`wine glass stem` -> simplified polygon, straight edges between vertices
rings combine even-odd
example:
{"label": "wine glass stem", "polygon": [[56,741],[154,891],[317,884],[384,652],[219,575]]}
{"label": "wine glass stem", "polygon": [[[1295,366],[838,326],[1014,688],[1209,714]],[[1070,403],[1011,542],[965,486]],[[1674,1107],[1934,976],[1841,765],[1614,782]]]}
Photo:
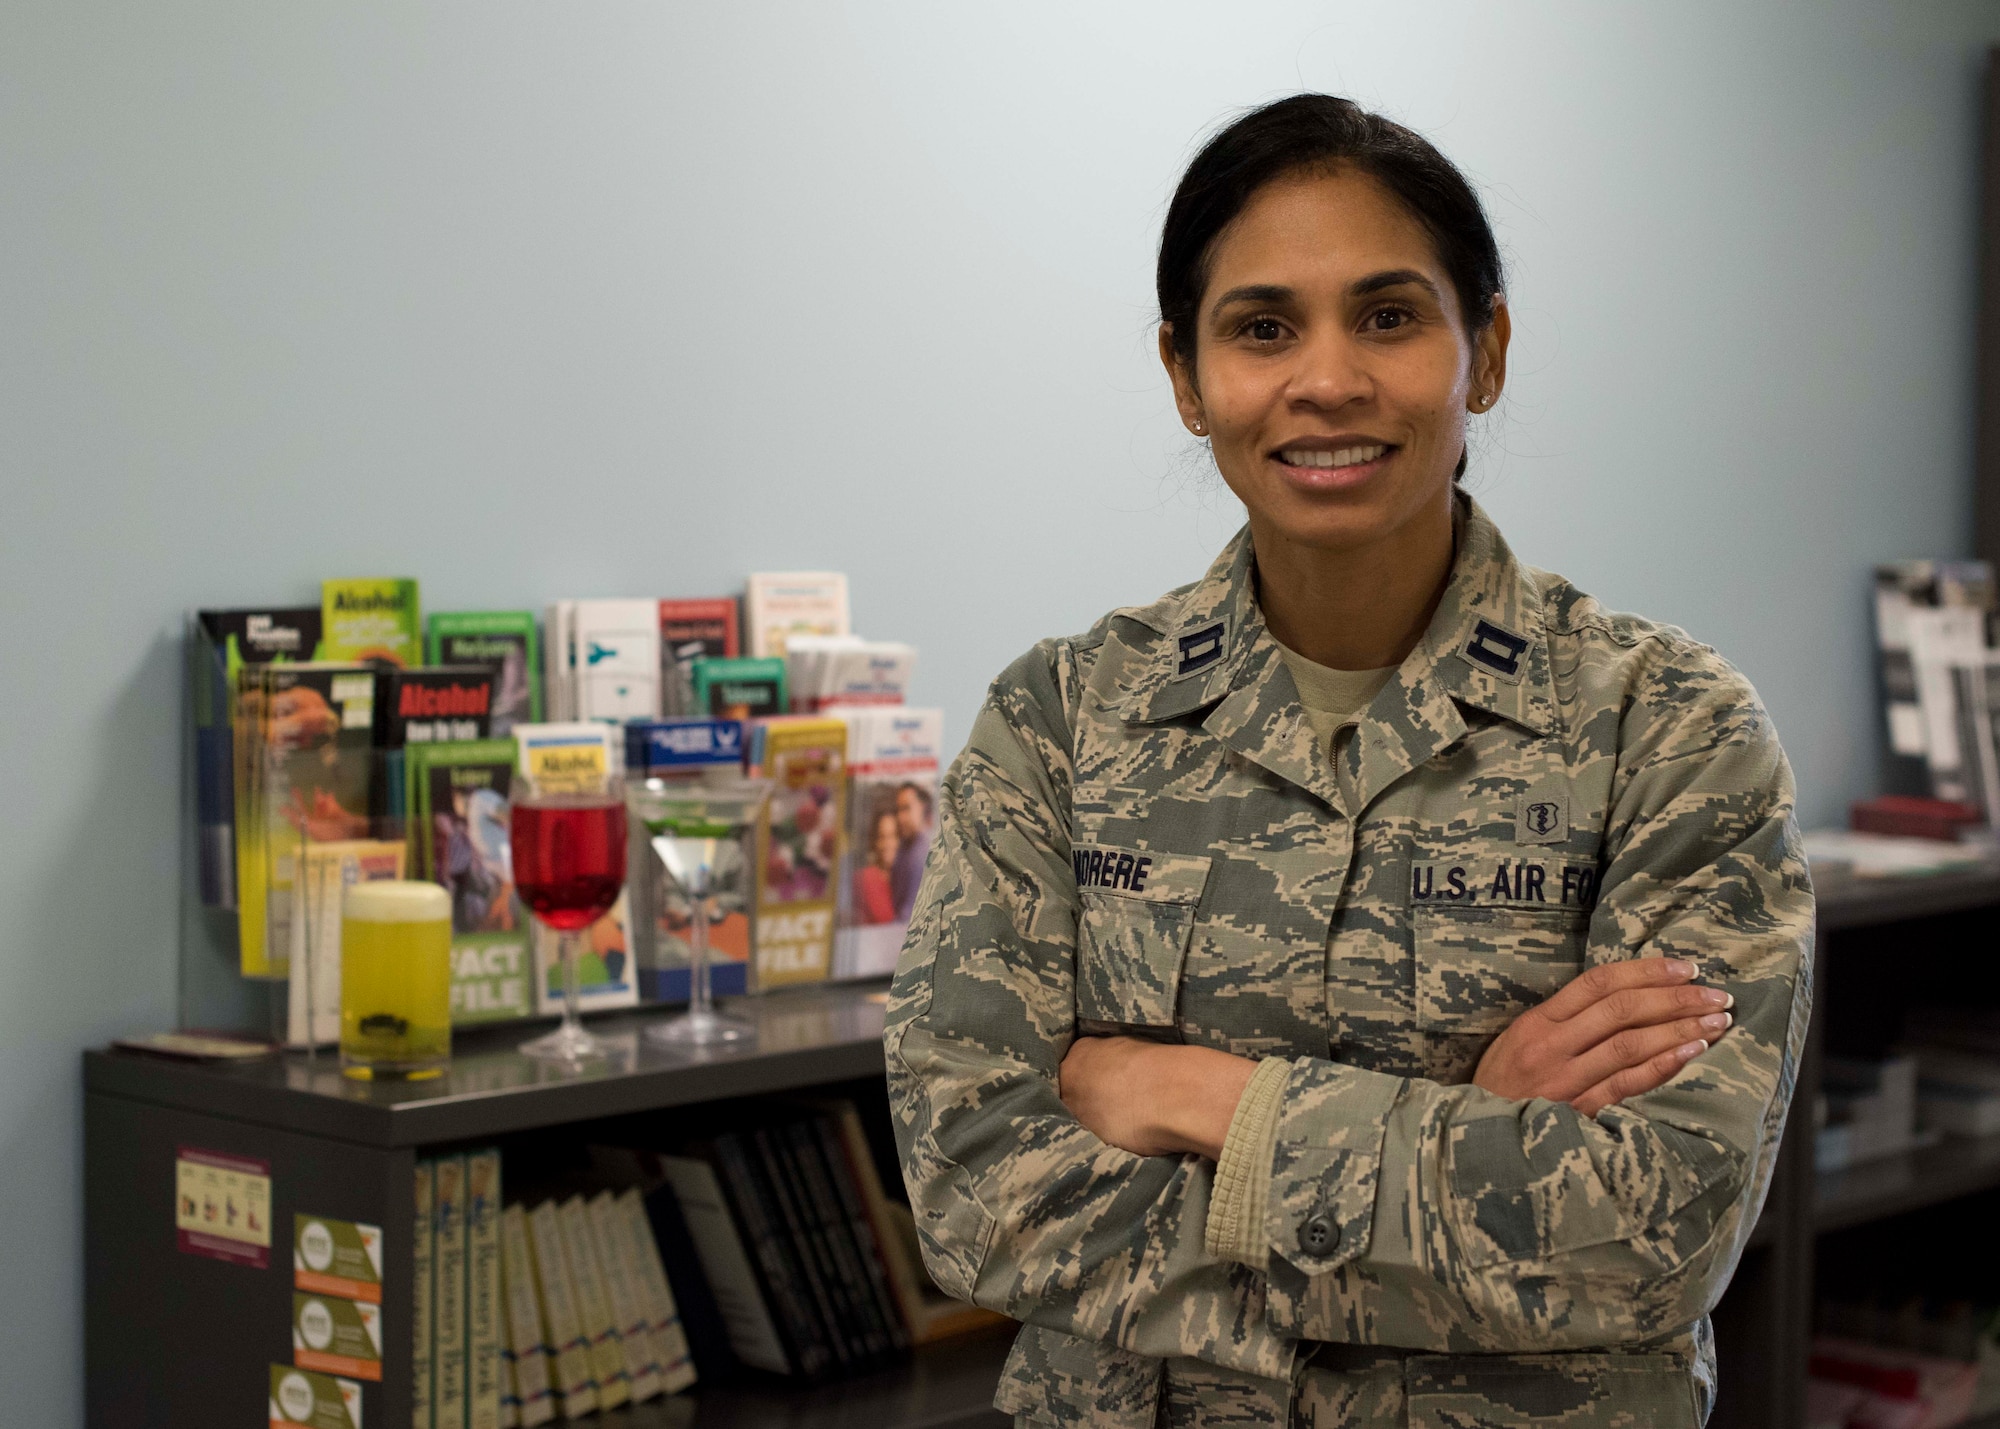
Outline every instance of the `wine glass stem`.
{"label": "wine glass stem", "polygon": [[563,1029],[567,1032],[581,1030],[578,1011],[579,991],[576,944],[578,933],[565,931],[559,934],[559,944],[563,975],[564,1004],[562,1022]]}
{"label": "wine glass stem", "polygon": [[303,966],[292,970],[292,976],[303,978],[303,991],[306,1055],[308,1063],[316,1061],[317,1042],[316,991],[319,970],[318,927],[317,911],[312,905],[311,884],[306,875],[308,842],[302,834],[294,865],[293,901],[295,918],[303,919],[304,936],[301,948]]}
{"label": "wine glass stem", "polygon": [[707,1018],[712,1013],[712,994],[710,976],[707,899],[698,897],[692,900],[690,927],[691,1015],[698,1020]]}

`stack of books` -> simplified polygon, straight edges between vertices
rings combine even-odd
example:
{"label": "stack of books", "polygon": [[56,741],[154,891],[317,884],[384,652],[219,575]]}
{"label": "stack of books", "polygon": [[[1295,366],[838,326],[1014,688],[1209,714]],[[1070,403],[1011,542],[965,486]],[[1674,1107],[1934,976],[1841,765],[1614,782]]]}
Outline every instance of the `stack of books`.
{"label": "stack of books", "polygon": [[2000,1134],[2000,1014],[1978,1007],[1913,1006],[1906,1019],[1903,1050],[1916,1064],[1918,1116],[1922,1124],[1952,1136],[1979,1137]]}
{"label": "stack of books", "polygon": [[1829,1055],[1824,1059],[1822,1083],[1825,1113],[1815,1137],[1815,1169],[1826,1173],[1900,1153],[1935,1140],[1935,1133],[1918,1127],[1918,1073],[1915,1059],[1905,1055],[1876,1059],[1847,1058]]}
{"label": "stack of books", "polygon": [[501,1153],[488,1150],[418,1163],[413,1422],[425,1429],[523,1429],[680,1391],[696,1381],[687,1341],[645,1209],[636,1190],[501,1206]]}
{"label": "stack of books", "polygon": [[419,1429],[532,1429],[759,1371],[809,1382],[846,1377],[898,1360],[910,1347],[1004,1320],[944,1296],[924,1275],[910,1208],[885,1194],[871,1140],[853,1103],[837,1100],[769,1104],[739,1117],[728,1131],[664,1148],[592,1145],[588,1173],[570,1175],[559,1191],[502,1202],[502,1153],[492,1149],[420,1159],[415,1174],[414,1420]]}
{"label": "stack of books", "polygon": [[924,1273],[911,1209],[885,1193],[870,1140],[855,1104],[842,1099],[775,1104],[748,1116],[749,1124],[671,1148],[594,1145],[590,1156],[600,1178],[643,1193],[688,1329],[695,1363],[704,1376],[727,1377],[737,1365],[811,1381],[863,1372],[900,1357],[908,1348],[1004,1321],[1002,1316],[945,1297]]}

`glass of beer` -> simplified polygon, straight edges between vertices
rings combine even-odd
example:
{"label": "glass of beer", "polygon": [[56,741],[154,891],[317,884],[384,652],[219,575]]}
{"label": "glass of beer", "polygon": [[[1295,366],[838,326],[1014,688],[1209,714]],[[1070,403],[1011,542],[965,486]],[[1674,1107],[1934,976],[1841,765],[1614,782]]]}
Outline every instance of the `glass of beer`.
{"label": "glass of beer", "polygon": [[450,990],[451,900],[445,888],[430,882],[387,880],[358,882],[345,889],[342,908],[340,1056],[344,1074],[359,1079],[414,1079],[434,1077],[442,1073],[450,1056]]}

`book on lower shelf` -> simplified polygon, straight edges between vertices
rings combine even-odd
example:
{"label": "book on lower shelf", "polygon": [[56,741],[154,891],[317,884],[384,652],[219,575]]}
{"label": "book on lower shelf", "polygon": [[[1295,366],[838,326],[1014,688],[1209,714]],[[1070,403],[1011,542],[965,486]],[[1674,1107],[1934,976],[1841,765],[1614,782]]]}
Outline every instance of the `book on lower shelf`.
{"label": "book on lower shelf", "polygon": [[1004,1317],[949,1299],[924,1274],[910,1208],[886,1194],[869,1134],[854,1102],[835,1099],[786,1099],[745,1115],[746,1124],[670,1149],[594,1145],[590,1155],[599,1175],[645,1194],[663,1256],[681,1244],[693,1266],[674,1267],[676,1298],[703,1308],[685,1319],[697,1366],[717,1351],[704,1347],[710,1315],[725,1328],[729,1359],[808,1381],[867,1370],[918,1344],[1004,1322]]}
{"label": "book on lower shelf", "polygon": [[629,1259],[642,1313],[664,1391],[676,1392],[695,1383],[696,1375],[689,1342],[643,1199],[636,1188],[628,1188],[609,1202],[616,1235],[622,1237],[622,1251]]}
{"label": "book on lower shelf", "polygon": [[413,1422],[421,1429],[501,1429],[503,1404],[506,1398],[502,1344],[509,1338],[506,1321],[500,1151],[487,1149],[418,1161],[415,1170],[415,1297],[412,1342]]}
{"label": "book on lower shelf", "polygon": [[465,1222],[467,1161],[463,1155],[441,1157],[435,1164],[435,1269],[433,1279],[434,1308],[432,1313],[433,1397],[431,1411],[433,1429],[457,1429],[465,1423],[468,1409],[467,1344],[467,1250]]}
{"label": "book on lower shelf", "polygon": [[433,1403],[435,1390],[434,1369],[435,1267],[435,1162],[423,1159],[416,1164],[414,1176],[412,1389],[414,1429],[434,1429]]}
{"label": "book on lower shelf", "polygon": [[848,1199],[834,1186],[838,1172],[827,1160],[812,1118],[802,1118],[758,1130],[756,1135],[766,1154],[790,1180],[790,1193],[806,1232],[819,1250],[823,1271],[846,1306],[858,1331],[860,1359],[884,1361],[908,1345],[879,1266],[872,1263],[847,1209]]}
{"label": "book on lower shelf", "polygon": [[[814,1130],[829,1147],[829,1163],[844,1165],[860,1211],[910,1344],[924,1344],[1005,1322],[1005,1316],[950,1298],[940,1291],[924,1269],[914,1219],[908,1205],[887,1195],[863,1120],[855,1103],[845,1099],[813,1099],[799,1103],[817,1114]],[[841,1154],[836,1162],[832,1148]]]}
{"label": "book on lower shelf", "polygon": [[506,1338],[502,1353],[511,1370],[511,1396],[515,1405],[515,1419],[522,1429],[534,1429],[556,1417],[556,1402],[551,1379],[551,1351],[536,1290],[525,1209],[517,1204],[506,1207],[501,1218],[502,1275]]}
{"label": "book on lower shelf", "polygon": [[816,1181],[815,1194],[821,1198],[829,1220],[850,1245],[856,1283],[865,1286],[873,1306],[873,1314],[892,1351],[907,1349],[912,1337],[893,1287],[893,1276],[882,1250],[881,1237],[845,1152],[832,1116],[821,1114],[793,1122],[786,1128],[809,1175]]}
{"label": "book on lower shelf", "polygon": [[[734,1350],[717,1293],[705,1273],[690,1225],[671,1184],[656,1172],[650,1175],[620,1169],[609,1178],[641,1197],[640,1206],[669,1288],[672,1314],[677,1321],[690,1361],[690,1374],[715,1382],[725,1382],[736,1377],[744,1366]],[[592,1147],[593,1162],[608,1154],[616,1158],[621,1169],[635,1165],[636,1152]]]}
{"label": "book on lower shelf", "polygon": [[589,1346],[590,1361],[600,1409],[614,1408],[632,1398],[633,1385],[625,1361],[621,1335],[611,1307],[604,1276],[592,1239],[581,1196],[571,1196],[556,1207],[556,1216],[582,1330]]}
{"label": "book on lower shelf", "polygon": [[466,1429],[499,1429],[504,1396],[501,1371],[503,1272],[499,1219],[501,1212],[501,1152],[491,1149],[473,1153],[467,1157],[466,1264],[467,1409],[465,1419]]}
{"label": "book on lower shelf", "polygon": [[535,1429],[559,1416],[570,1420],[690,1387],[697,1376],[645,1205],[637,1189],[608,1189],[500,1207],[501,1153],[490,1150],[421,1161],[417,1167],[420,1273],[412,1351],[417,1358],[415,1422],[427,1429]]}
{"label": "book on lower shelf", "polygon": [[643,1308],[633,1276],[634,1266],[623,1237],[622,1214],[616,1210],[608,1190],[583,1202],[583,1214],[622,1354],[632,1402],[644,1402],[663,1392],[662,1368],[656,1350],[651,1324]]}
{"label": "book on lower shelf", "polygon": [[758,1272],[752,1265],[748,1244],[716,1167],[701,1156],[660,1156],[655,1163],[661,1175],[667,1180],[698,1252],[700,1267],[712,1292],[734,1356],[745,1365],[782,1375],[803,1372],[806,1366],[780,1332]]}
{"label": "book on lower shelf", "polygon": [[740,1202],[749,1206],[754,1235],[772,1244],[783,1281],[778,1287],[784,1310],[796,1334],[814,1345],[821,1372],[851,1372],[866,1365],[869,1358],[851,1305],[833,1271],[816,1223],[809,1221],[790,1185],[790,1173],[773,1149],[769,1127],[758,1127],[717,1138],[716,1146],[725,1169],[725,1183]]}
{"label": "book on lower shelf", "polygon": [[565,1419],[574,1419],[595,1411],[598,1404],[588,1338],[578,1306],[555,1204],[546,1200],[525,1214],[537,1300],[542,1315],[543,1339],[552,1351],[553,1394],[556,1411]]}
{"label": "book on lower shelf", "polygon": [[914,1222],[884,1192],[868,1130],[852,1101],[776,1099],[736,1111],[728,1128],[664,1148],[590,1144],[587,1170],[529,1165],[530,1191],[503,1206],[503,1153],[493,1148],[423,1158],[416,1164],[415,1423],[425,1429],[532,1429],[759,1371],[808,1383],[864,1373],[944,1334],[1001,1322],[1002,1317],[947,1301],[924,1277],[914,1251]]}

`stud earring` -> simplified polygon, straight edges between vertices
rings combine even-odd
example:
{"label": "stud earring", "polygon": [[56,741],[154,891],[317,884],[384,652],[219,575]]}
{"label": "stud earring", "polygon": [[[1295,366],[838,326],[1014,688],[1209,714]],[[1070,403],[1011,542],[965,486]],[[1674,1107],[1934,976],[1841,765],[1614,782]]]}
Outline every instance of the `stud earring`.
{"label": "stud earring", "polygon": [[1192,430],[1194,434],[1198,436],[1205,435],[1206,431],[1205,423],[1201,419],[1196,419],[1192,424]]}

